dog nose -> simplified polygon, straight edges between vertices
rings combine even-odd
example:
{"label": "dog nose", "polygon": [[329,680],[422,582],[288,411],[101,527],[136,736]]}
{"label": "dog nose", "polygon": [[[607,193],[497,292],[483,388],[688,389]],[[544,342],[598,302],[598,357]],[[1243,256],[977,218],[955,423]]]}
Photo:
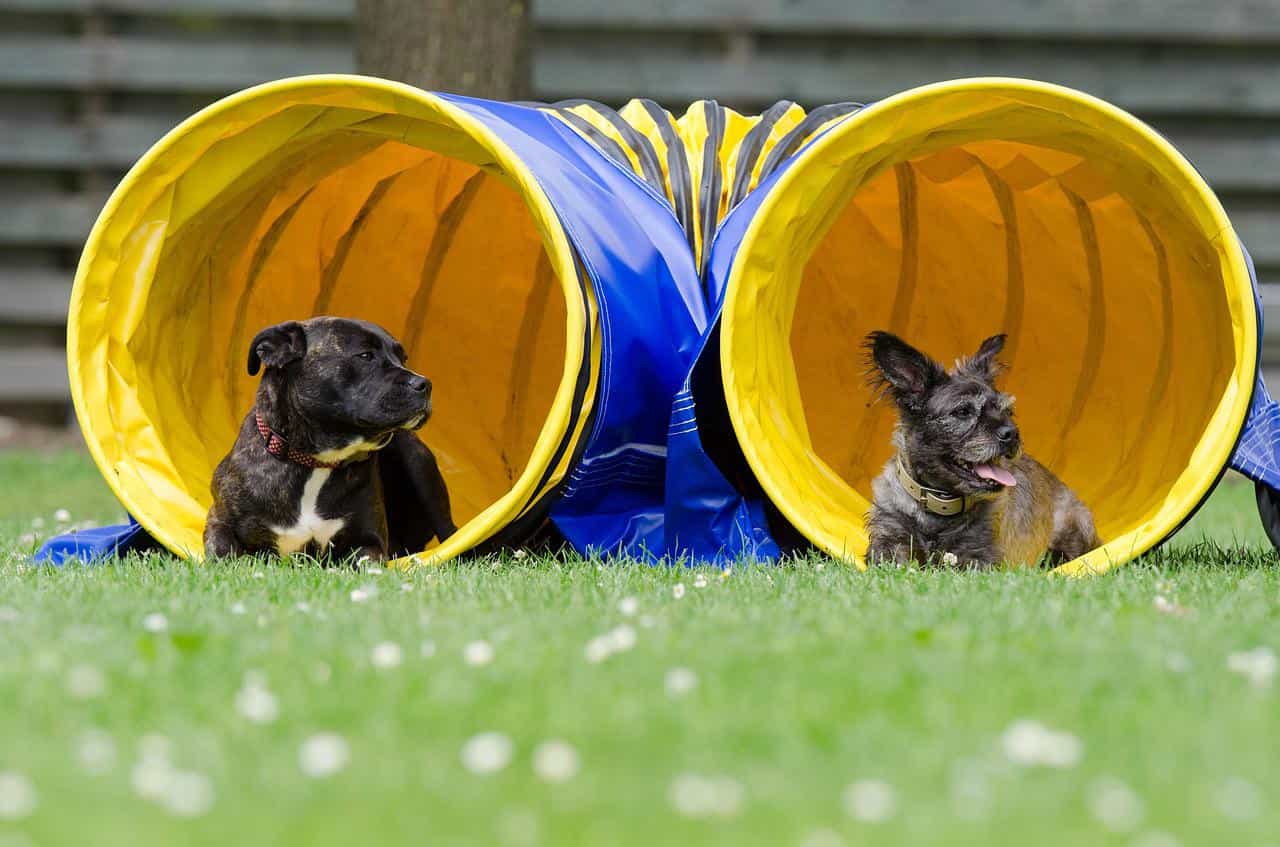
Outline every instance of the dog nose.
{"label": "dog nose", "polygon": [[1017,431],[1014,426],[1007,424],[1002,426],[997,430],[996,435],[1000,442],[1007,444],[1015,439],[1017,435]]}
{"label": "dog nose", "polygon": [[430,391],[431,387],[431,381],[424,377],[417,375],[413,375],[408,381],[407,385],[413,391],[419,393],[426,393]]}

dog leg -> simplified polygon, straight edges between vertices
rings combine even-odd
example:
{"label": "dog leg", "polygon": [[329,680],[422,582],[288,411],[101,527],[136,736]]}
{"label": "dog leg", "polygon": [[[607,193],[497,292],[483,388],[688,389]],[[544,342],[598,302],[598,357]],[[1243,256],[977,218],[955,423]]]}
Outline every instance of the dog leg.
{"label": "dog leg", "polygon": [[1100,546],[1102,542],[1097,535],[1091,511],[1064,485],[1058,490],[1054,503],[1054,527],[1049,549],[1049,556],[1059,562],[1070,561]]}
{"label": "dog leg", "polygon": [[211,514],[208,519],[204,534],[204,550],[206,559],[220,559],[246,555],[250,552],[240,541],[230,526]]}
{"label": "dog leg", "polygon": [[378,460],[386,507],[389,537],[389,549],[396,555],[405,555],[422,551],[433,538],[443,541],[456,532],[448,491],[434,454],[410,432],[399,432],[387,447],[380,451]]}
{"label": "dog leg", "polygon": [[917,552],[909,542],[894,542],[888,539],[878,538],[873,538],[865,558],[869,565],[893,564],[902,566],[919,564]]}

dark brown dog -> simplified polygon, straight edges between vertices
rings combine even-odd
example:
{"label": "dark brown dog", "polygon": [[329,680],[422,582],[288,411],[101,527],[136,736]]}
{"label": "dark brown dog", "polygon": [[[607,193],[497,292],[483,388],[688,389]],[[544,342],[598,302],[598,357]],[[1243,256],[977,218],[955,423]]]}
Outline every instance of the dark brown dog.
{"label": "dark brown dog", "polygon": [[338,559],[362,555],[377,560],[420,552],[432,538],[446,539],[455,532],[447,490],[433,454],[413,434],[431,415],[431,382],[405,367],[405,349],[386,331],[368,322],[319,316],[302,322],[289,321],[261,331],[249,346],[248,371],[253,376],[265,367],[253,410],[246,416],[232,451],[216,468],[212,485],[214,500],[204,533],[205,553],[210,557],[256,554],[327,554]]}
{"label": "dark brown dog", "polygon": [[1090,511],[1055,475],[1022,451],[1021,435],[1012,417],[1013,398],[994,388],[1000,367],[996,359],[1006,340],[1002,334],[985,340],[974,356],[957,364],[951,372],[889,332],[874,332],[866,340],[874,382],[895,400],[899,421],[892,440],[897,452],[873,483],[873,506],[868,519],[870,542],[867,559],[984,567],[998,563],[1039,564],[1046,554],[1056,560],[1071,560],[1100,545]]}

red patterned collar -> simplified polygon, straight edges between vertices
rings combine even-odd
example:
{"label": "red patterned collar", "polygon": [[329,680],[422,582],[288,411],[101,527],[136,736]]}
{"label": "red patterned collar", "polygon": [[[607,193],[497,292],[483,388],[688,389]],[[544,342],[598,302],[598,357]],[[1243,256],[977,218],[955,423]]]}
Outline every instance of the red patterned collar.
{"label": "red patterned collar", "polygon": [[[279,459],[313,469],[336,469],[349,462],[325,462],[312,455],[292,449],[282,437],[268,426],[259,411],[255,409],[254,413],[257,430],[264,440],[266,449],[268,453]],[[366,454],[360,460],[367,458]]]}

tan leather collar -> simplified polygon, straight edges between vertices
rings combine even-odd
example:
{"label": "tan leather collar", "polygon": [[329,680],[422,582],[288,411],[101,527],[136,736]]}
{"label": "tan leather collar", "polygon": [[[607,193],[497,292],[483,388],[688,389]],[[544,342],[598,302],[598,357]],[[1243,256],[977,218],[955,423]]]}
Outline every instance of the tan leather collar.
{"label": "tan leather collar", "polygon": [[930,513],[941,516],[955,516],[963,513],[972,507],[974,500],[970,497],[950,494],[944,491],[923,486],[913,479],[899,456],[896,461],[898,479],[910,497],[915,500]]}

